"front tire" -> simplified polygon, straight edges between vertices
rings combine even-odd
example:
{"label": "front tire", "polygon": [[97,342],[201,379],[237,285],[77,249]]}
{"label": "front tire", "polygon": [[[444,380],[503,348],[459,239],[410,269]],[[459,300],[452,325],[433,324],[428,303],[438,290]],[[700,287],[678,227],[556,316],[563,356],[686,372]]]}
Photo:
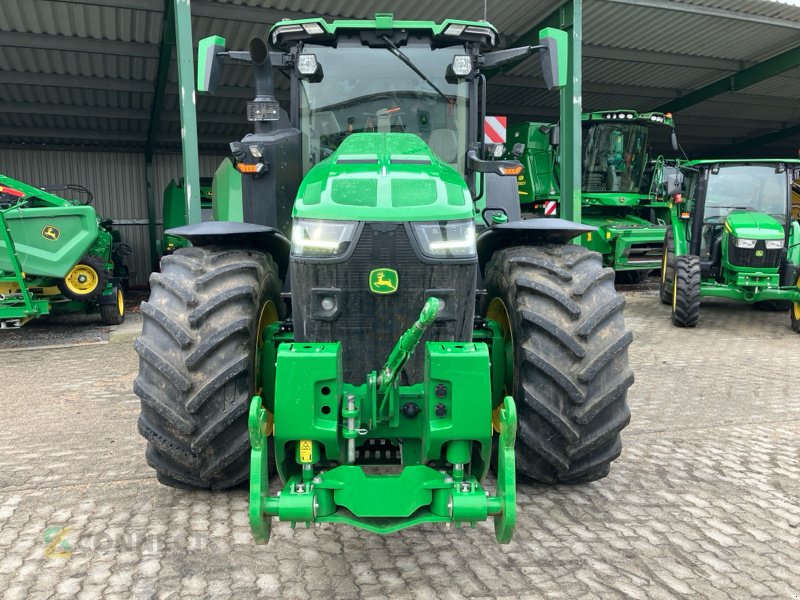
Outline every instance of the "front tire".
{"label": "front tire", "polygon": [[661,274],[661,279],[659,291],[659,296],[662,303],[667,305],[671,305],[673,301],[673,287],[675,267],[674,236],[672,228],[669,227],[666,233],[663,248]]}
{"label": "front tire", "polygon": [[672,322],[677,327],[695,327],[699,319],[700,307],[701,268],[699,257],[690,255],[676,257],[675,274],[673,285]]}
{"label": "front tire", "polygon": [[635,379],[628,365],[628,349],[633,334],[625,327],[623,316],[624,298],[614,290],[614,270],[602,267],[601,255],[573,245],[545,245],[537,247],[513,247],[496,252],[486,267],[486,296],[484,314],[500,322],[504,313],[513,348],[513,382],[507,391],[516,399],[519,420],[516,448],[517,471],[533,481],[545,483],[577,483],[597,480],[607,475],[612,461],[621,454],[620,431],[629,423],[630,413],[626,400],[627,390]]}
{"label": "front tire", "polygon": [[150,282],[152,291],[148,301],[142,303],[143,329],[134,346],[141,360],[133,391],[142,399],[138,430],[147,440],[146,458],[162,483],[175,487],[222,489],[237,485],[248,478],[250,446],[247,425],[249,404],[256,389],[256,347],[259,330],[279,318],[281,284],[271,255],[252,250],[193,247],[179,250],[161,260],[161,272],[151,274]]}
{"label": "front tire", "polygon": [[102,325],[119,325],[123,323],[125,319],[125,300],[122,286],[117,285],[113,287],[114,302],[107,304],[99,304],[99,310]]}

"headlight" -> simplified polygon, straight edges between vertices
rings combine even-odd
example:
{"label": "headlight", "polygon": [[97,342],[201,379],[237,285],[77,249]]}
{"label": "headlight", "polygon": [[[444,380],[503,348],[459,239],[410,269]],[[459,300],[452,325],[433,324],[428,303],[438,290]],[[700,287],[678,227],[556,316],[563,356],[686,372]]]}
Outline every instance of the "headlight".
{"label": "headlight", "polygon": [[474,223],[471,219],[466,221],[457,221],[426,223],[413,223],[412,227],[421,250],[424,255],[435,258],[467,258],[476,256],[476,239]]}
{"label": "headlight", "polygon": [[755,248],[756,240],[751,239],[735,238],[735,244],[736,248],[751,249]]}
{"label": "headlight", "polygon": [[356,230],[357,223],[352,221],[333,221],[302,219],[296,219],[292,231],[292,243],[291,252],[293,256],[328,258],[344,254],[352,243]]}
{"label": "headlight", "polygon": [[771,250],[782,249],[784,246],[784,240],[768,240],[765,242],[767,250]]}

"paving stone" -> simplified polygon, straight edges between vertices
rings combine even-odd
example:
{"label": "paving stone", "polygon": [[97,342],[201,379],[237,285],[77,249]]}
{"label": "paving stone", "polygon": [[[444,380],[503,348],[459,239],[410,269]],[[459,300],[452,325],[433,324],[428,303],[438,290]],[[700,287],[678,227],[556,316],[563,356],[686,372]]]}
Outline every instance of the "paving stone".
{"label": "paving stone", "polygon": [[787,316],[719,302],[704,303],[698,328],[684,331],[670,326],[669,310],[652,297],[629,296],[625,316],[636,337],[630,355],[637,379],[628,396],[633,419],[623,435],[624,451],[605,480],[579,486],[518,486],[518,527],[512,544],[496,546],[490,523],[459,530],[429,524],[382,538],[344,525],[295,530],[276,522],[269,546],[254,546],[249,532],[245,489],[216,493],[180,491],[160,486],[144,459],[144,441],[137,433],[138,400],[130,391],[138,360],[128,342],[1,353],[5,372],[16,374],[4,382],[0,403],[0,592],[4,598],[219,598],[465,598],[478,599],[527,598],[800,598],[800,406],[796,392],[796,373],[786,367],[800,359],[800,337],[789,329]]}

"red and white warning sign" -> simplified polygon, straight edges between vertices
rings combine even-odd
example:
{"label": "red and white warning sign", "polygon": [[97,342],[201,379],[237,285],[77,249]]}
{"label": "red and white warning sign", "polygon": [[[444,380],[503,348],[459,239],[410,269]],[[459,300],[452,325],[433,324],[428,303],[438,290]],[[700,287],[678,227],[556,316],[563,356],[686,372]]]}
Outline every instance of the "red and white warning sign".
{"label": "red and white warning sign", "polygon": [[546,201],[544,204],[544,214],[547,216],[554,216],[556,213],[557,205],[557,201]]}
{"label": "red and white warning sign", "polygon": [[484,142],[495,144],[506,143],[507,116],[486,116],[484,122]]}

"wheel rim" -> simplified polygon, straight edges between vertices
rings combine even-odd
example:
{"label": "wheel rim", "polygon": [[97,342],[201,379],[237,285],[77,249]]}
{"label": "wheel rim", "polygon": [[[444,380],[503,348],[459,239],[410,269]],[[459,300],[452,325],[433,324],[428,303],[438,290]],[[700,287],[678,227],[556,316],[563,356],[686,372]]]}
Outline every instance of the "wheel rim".
{"label": "wheel rim", "polygon": [[99,282],[99,276],[95,269],[88,265],[84,264],[78,264],[69,272],[65,279],[66,287],[73,293],[79,295],[85,295],[90,293],[96,289]]}
{"label": "wheel rim", "polygon": [[277,309],[272,301],[268,300],[261,308],[259,316],[257,335],[257,343],[258,347],[263,346],[263,333],[266,327],[278,320],[278,316]]}
{"label": "wheel rim", "polygon": [[[500,326],[503,336],[503,348],[505,356],[506,365],[514,366],[514,347],[513,332],[510,323],[510,319],[506,304],[498,297],[492,299],[487,310],[486,317],[494,321]],[[504,384],[504,395],[508,395],[513,386],[513,370],[506,369]],[[499,411],[505,405],[502,402],[492,413],[492,424],[495,431],[499,433],[500,431]]]}
{"label": "wheel rim", "polygon": [[677,303],[677,284],[678,276],[677,278],[677,273],[678,272],[674,273],[673,288],[672,308],[673,312],[675,312]]}
{"label": "wheel rim", "polygon": [[[793,303],[793,316],[795,321],[800,321],[800,303]],[[798,277],[798,279],[796,283],[796,287],[800,289],[800,277]]]}
{"label": "wheel rim", "polygon": [[120,316],[124,315],[124,298],[122,293],[121,290],[117,290],[117,303],[118,313]]}

